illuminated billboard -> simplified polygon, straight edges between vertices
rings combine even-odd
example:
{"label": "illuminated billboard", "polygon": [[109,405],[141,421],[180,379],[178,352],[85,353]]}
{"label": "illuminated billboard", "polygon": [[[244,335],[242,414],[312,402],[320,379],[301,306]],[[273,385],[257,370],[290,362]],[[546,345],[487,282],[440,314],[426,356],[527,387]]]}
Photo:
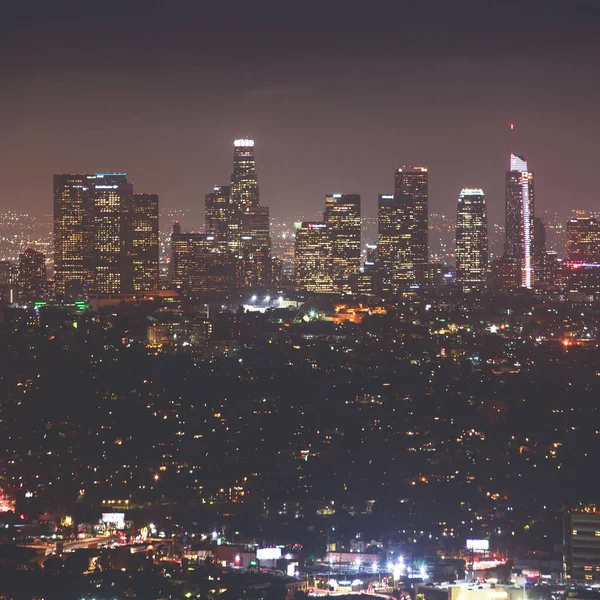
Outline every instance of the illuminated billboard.
{"label": "illuminated billboard", "polygon": [[488,539],[466,539],[466,548],[473,551],[488,551],[489,549],[490,543]]}
{"label": "illuminated billboard", "polygon": [[256,555],[258,560],[276,560],[281,558],[281,548],[274,547],[276,548],[263,548],[257,549]]}

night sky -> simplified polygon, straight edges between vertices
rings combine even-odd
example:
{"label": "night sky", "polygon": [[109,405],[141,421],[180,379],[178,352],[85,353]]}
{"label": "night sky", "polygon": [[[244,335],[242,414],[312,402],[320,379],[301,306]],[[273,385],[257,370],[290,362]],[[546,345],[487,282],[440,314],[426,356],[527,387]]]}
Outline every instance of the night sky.
{"label": "night sky", "polygon": [[[597,209],[600,115],[600,8],[595,1],[411,2],[330,4],[325,7],[304,3],[220,2],[209,8],[204,2],[15,2],[3,1],[0,16],[0,170],[2,207],[49,214],[52,209],[52,173],[68,171],[126,171],[138,191],[159,192],[163,207],[196,207],[201,215],[204,195],[215,184],[229,183],[233,139],[247,135],[256,138],[261,201],[279,218],[315,217],[327,192],[360,192],[365,214],[375,215],[376,194],[393,191],[393,170],[400,164],[427,164],[430,169],[430,204],[432,212],[452,213],[461,187],[484,187],[492,221],[503,221],[503,182],[510,149],[526,155],[536,175],[536,211],[559,210],[566,216],[571,208]],[[510,121],[518,126],[511,140]]]}

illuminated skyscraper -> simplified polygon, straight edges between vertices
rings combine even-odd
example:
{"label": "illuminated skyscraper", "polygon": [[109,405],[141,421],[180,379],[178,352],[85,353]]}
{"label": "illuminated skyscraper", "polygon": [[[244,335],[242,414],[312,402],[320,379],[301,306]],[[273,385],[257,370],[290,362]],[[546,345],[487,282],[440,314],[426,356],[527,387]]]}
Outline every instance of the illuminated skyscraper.
{"label": "illuminated skyscraper", "polygon": [[203,233],[183,233],[178,222],[175,222],[171,239],[171,283],[180,288],[190,295],[211,293],[228,294],[232,289],[234,284],[235,266],[233,254],[223,247],[215,235]]}
{"label": "illuminated skyscraper", "polygon": [[520,273],[521,287],[532,288],[534,281],[533,250],[534,189],[534,180],[533,173],[528,170],[528,164],[524,157],[511,154],[510,163],[510,169],[506,174],[505,257],[516,261],[517,267]]}
{"label": "illuminated skyscraper", "polygon": [[151,194],[133,194],[133,185],[127,182],[126,175],[116,173],[106,174],[54,175],[54,217],[55,273],[56,292],[59,297],[78,297],[89,294],[114,294],[158,288],[158,196]]}
{"label": "illuminated skyscraper", "polygon": [[389,292],[395,292],[410,284],[415,282],[415,269],[413,251],[411,244],[412,240],[412,196],[400,196],[393,194],[381,194],[378,198],[378,258],[383,274],[383,290]]}
{"label": "illuminated skyscraper", "polygon": [[257,178],[255,157],[254,156],[254,140],[245,138],[234,140],[233,173],[231,179],[231,199],[240,211],[248,207],[259,205],[259,188]]}
{"label": "illuminated skyscraper", "polygon": [[331,243],[332,274],[334,290],[338,292],[350,293],[351,289],[351,277],[359,272],[361,261],[361,215],[360,194],[331,194],[326,196],[326,203],[324,217]]}
{"label": "illuminated skyscraper", "polygon": [[46,278],[45,255],[31,248],[29,248],[19,255],[19,264],[17,276],[17,283],[19,300],[23,302],[30,302],[40,299],[43,295],[45,291]]}
{"label": "illuminated skyscraper", "polygon": [[159,248],[158,232],[159,228],[159,202],[158,195],[154,194],[137,193],[131,195],[128,199],[128,219],[126,240],[127,246],[127,254],[126,283],[124,291],[136,292],[158,290]]}
{"label": "illuminated skyscraper", "polygon": [[271,246],[269,212],[269,207],[256,205],[245,208],[241,214],[241,230],[238,271],[238,288],[265,288],[270,285],[271,275]]}
{"label": "illuminated skyscraper", "polygon": [[402,227],[404,231],[408,232],[408,248],[405,258],[406,268],[412,275],[413,280],[417,280],[417,274],[426,269],[428,262],[428,168],[424,166],[402,166],[397,169],[395,175],[395,195],[406,199],[404,213],[402,218],[405,222]]}
{"label": "illuminated skyscraper", "polygon": [[319,293],[329,293],[333,292],[331,252],[332,247],[331,239],[327,230],[327,224],[323,222],[304,222],[295,224],[295,282],[297,290]]}
{"label": "illuminated skyscraper", "polygon": [[230,229],[230,223],[235,212],[233,203],[231,199],[231,190],[230,186],[214,186],[213,191],[205,196],[205,226],[207,233],[219,236],[220,239],[227,239]]}
{"label": "illuminated skyscraper", "polygon": [[128,267],[127,263],[128,215],[128,198],[133,194],[133,185],[127,182],[125,174],[112,173],[89,176],[93,197],[93,238],[94,248],[93,271],[93,291],[97,294],[116,294],[128,291],[127,279]]}
{"label": "illuminated skyscraper", "polygon": [[462,287],[464,291],[470,291],[475,288],[480,288],[486,284],[488,271],[488,229],[485,199],[483,190],[466,188],[461,191],[458,201],[456,231],[456,280]]}
{"label": "illuminated skyscraper", "polygon": [[569,219],[566,224],[567,239],[566,242],[566,250],[567,260],[571,262],[589,263],[600,264],[600,221],[592,217],[578,217]]}
{"label": "illuminated skyscraper", "polygon": [[56,294],[60,297],[67,295],[79,296],[93,280],[93,234],[92,230],[93,216],[93,208],[91,182],[86,174],[59,174],[54,176],[54,273]]}

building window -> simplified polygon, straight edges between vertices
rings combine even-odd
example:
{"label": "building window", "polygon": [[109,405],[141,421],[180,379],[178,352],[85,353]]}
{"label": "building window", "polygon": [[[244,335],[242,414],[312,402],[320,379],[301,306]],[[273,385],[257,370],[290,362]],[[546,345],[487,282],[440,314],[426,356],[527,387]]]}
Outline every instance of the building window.
{"label": "building window", "polygon": [[587,565],[585,566],[584,567],[584,571],[592,571],[594,567]]}
{"label": "building window", "polygon": [[577,535],[577,530],[575,529],[572,530],[572,534],[573,536]]}

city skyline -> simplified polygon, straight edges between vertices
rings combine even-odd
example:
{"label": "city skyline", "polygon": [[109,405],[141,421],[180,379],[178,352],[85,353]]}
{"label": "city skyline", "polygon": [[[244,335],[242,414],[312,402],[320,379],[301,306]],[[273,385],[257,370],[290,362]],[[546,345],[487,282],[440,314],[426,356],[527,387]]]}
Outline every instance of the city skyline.
{"label": "city skyline", "polygon": [[[138,190],[159,192],[164,207],[194,208],[209,188],[229,181],[230,169],[219,160],[231,140],[246,135],[256,139],[261,163],[261,198],[275,217],[292,217],[300,205],[309,214],[318,210],[322,194],[335,189],[361,194],[364,215],[375,215],[377,195],[388,188],[389,173],[402,164],[427,164],[430,170],[430,212],[453,214],[456,195],[464,186],[486,189],[490,222],[501,222],[504,196],[502,175],[508,150],[528,156],[536,166],[539,211],[560,209],[565,198],[580,198],[583,210],[595,207],[595,148],[589,134],[596,125],[597,84],[587,75],[598,41],[590,37],[592,5],[577,1],[576,8],[561,12],[547,2],[543,11],[521,5],[517,23],[509,11],[481,7],[487,27],[473,26],[483,16],[457,3],[451,12],[440,3],[428,18],[429,35],[389,36],[391,24],[376,16],[365,43],[357,33],[362,25],[351,9],[335,21],[327,10],[320,25],[301,18],[295,27],[261,9],[252,18],[245,12],[228,22],[232,42],[229,49],[213,42],[224,32],[225,18],[216,8],[209,9],[205,21],[185,20],[185,9],[164,13],[155,7],[142,11],[125,6],[118,12],[88,8],[62,23],[58,17],[43,22],[46,8],[29,17],[34,34],[26,39],[19,34],[25,22],[6,16],[2,43],[16,64],[0,63],[7,92],[0,101],[5,159],[0,172],[6,182],[0,201],[8,207],[44,212],[47,200],[46,177],[53,173],[126,170]],[[84,21],[87,40],[77,59],[65,64],[65,55],[78,38],[63,38],[64,29]],[[330,28],[344,34],[357,56],[351,56],[334,47],[322,33]],[[158,32],[163,42],[148,59],[137,48],[145,32]],[[389,75],[391,67],[413,73],[409,95]],[[108,61],[115,66],[109,86],[99,85],[101,68]],[[245,46],[238,35],[247,19],[256,34]],[[245,77],[239,48],[245,50],[253,75]],[[566,170],[581,174],[567,181],[559,175]],[[423,18],[424,9],[412,6],[416,18]],[[130,19],[140,23],[133,31],[125,25]],[[503,35],[508,20],[515,35]],[[110,94],[111,85],[120,88],[118,97]],[[209,65],[205,58],[208,45],[212,54]],[[326,81],[329,93],[319,93]],[[468,37],[451,34],[468,30]],[[555,38],[566,42],[559,50]],[[476,152],[470,140],[478,139]]]}

